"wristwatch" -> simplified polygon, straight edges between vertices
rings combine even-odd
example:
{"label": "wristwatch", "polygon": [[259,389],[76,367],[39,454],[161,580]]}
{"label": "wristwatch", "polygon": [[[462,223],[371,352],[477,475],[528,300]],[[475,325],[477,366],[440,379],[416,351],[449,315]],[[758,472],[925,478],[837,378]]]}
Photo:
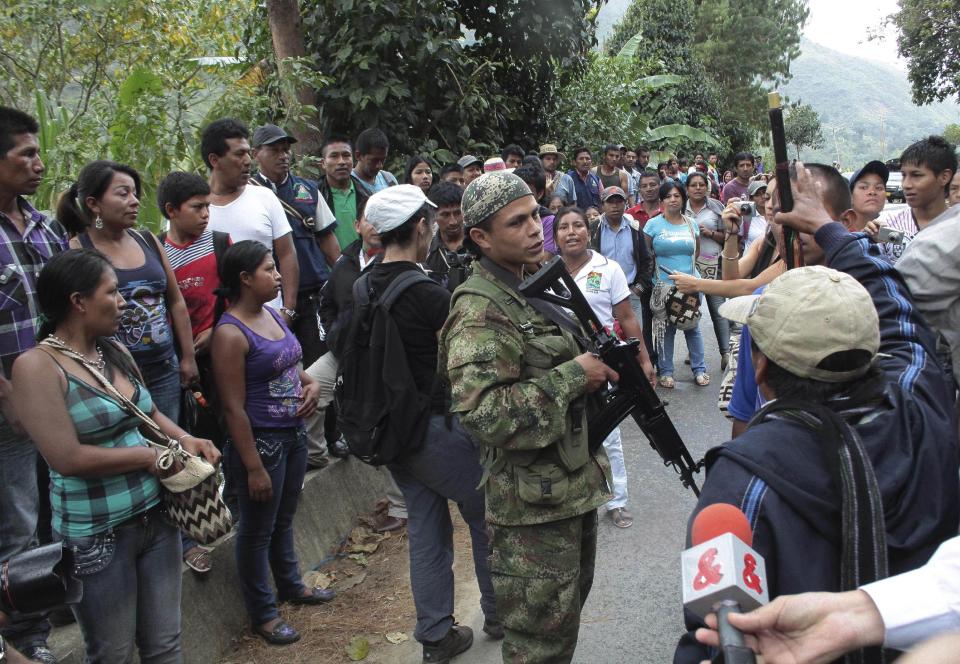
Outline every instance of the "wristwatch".
{"label": "wristwatch", "polygon": [[291,321],[296,320],[299,314],[293,309],[281,306],[279,310],[283,314],[289,317]]}

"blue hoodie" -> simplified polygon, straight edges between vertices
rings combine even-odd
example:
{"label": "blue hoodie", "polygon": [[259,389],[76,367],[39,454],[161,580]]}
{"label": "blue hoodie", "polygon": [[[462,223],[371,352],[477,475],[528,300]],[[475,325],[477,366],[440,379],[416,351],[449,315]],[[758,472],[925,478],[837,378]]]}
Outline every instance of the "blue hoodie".
{"label": "blue hoodie", "polygon": [[[890,575],[912,570],[924,564],[940,543],[958,533],[958,440],[953,413],[954,398],[936,357],[936,337],[916,310],[900,275],[885,261],[869,253],[867,239],[847,232],[840,223],[832,223],[818,230],[815,241],[825,250],[827,265],[854,277],[870,292],[879,316],[882,356],[875,361],[885,377],[884,403],[854,424],[873,463],[884,506]],[[716,502],[737,505],[745,512],[753,530],[753,548],[764,557],[770,598],[785,594],[840,590],[841,518],[841,493],[832,482],[814,432],[797,423],[782,419],[771,419],[751,427],[738,438],[708,452],[706,482],[691,521],[701,509]],[[698,662],[709,658],[707,650],[693,639],[691,631],[679,641],[674,663]],[[690,613],[686,624],[692,631],[699,623]]]}

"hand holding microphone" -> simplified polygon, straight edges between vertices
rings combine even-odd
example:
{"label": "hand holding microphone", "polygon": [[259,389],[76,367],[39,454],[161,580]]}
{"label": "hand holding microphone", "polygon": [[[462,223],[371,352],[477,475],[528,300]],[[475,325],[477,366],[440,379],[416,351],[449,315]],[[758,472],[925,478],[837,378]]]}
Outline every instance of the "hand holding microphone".
{"label": "hand holding microphone", "polygon": [[763,558],[751,548],[752,532],[745,515],[735,506],[721,503],[708,506],[697,515],[691,529],[692,547],[682,553],[683,592],[684,606],[703,620],[709,613],[715,613],[720,653],[715,662],[727,664],[756,664],[756,655],[746,644],[743,634],[730,623],[729,614],[757,608],[769,602]]}

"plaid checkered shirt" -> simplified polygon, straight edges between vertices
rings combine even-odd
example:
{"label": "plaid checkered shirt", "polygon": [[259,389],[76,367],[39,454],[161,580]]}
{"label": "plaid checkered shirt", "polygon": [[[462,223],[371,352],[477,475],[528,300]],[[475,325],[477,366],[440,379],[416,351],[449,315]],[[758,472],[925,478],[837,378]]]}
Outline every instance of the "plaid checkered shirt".
{"label": "plaid checkered shirt", "polygon": [[67,236],[59,222],[47,218],[36,210],[23,198],[17,199],[26,221],[25,233],[21,234],[12,220],[0,212],[0,365],[5,376],[10,377],[13,363],[20,354],[35,346],[35,340],[38,312],[36,300],[36,284],[40,271],[51,258],[67,248]]}

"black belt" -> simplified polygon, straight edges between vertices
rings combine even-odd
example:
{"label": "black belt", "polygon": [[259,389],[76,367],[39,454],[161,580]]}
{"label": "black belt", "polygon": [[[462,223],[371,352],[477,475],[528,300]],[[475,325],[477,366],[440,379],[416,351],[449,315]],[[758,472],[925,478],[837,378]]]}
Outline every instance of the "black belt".
{"label": "black belt", "polygon": [[166,516],[166,509],[162,501],[161,502],[145,511],[131,517],[114,526],[114,530],[139,526],[147,527],[151,519]]}

